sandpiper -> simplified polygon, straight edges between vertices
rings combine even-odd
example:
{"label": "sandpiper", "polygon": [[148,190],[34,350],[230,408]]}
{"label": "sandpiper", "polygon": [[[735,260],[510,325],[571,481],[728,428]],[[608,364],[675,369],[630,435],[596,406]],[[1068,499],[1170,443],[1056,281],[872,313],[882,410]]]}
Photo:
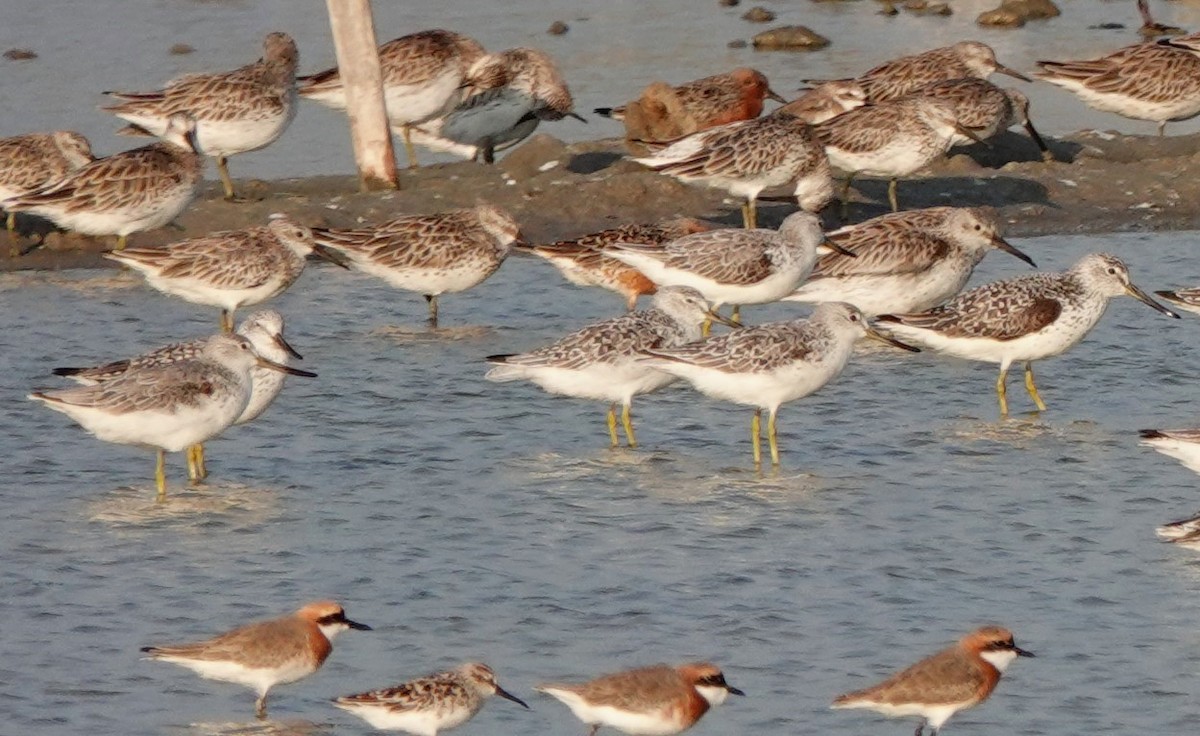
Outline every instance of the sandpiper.
{"label": "sandpiper", "polygon": [[1200,428],[1185,428],[1183,429],[1147,429],[1139,430],[1140,444],[1152,448],[1161,453],[1177,460],[1190,470],[1196,473],[1200,473]]}
{"label": "sandpiper", "polygon": [[424,294],[429,306],[429,323],[436,328],[438,320],[438,295],[466,291],[484,281],[500,267],[514,246],[524,242],[519,225],[505,210],[483,202],[474,208],[433,214],[401,217],[372,227],[353,229],[317,229],[313,231],[317,242],[342,253],[356,269],[380,278],[393,287]]}
{"label": "sandpiper", "polygon": [[781,405],[810,395],[837,377],[847,364],[857,340],[865,336],[914,352],[919,350],[876,331],[857,307],[839,302],[827,302],[817,306],[810,318],[748,327],[676,348],[655,348],[644,351],[648,365],[687,380],[699,391],[714,398],[756,407],[750,428],[755,466],[761,465],[761,414],[764,409],[769,412],[767,433],[772,465],[780,464],[775,418]]}
{"label": "sandpiper", "polygon": [[[32,133],[0,139],[0,201],[29,193],[63,178],[94,160],[89,142],[83,135],[72,131],[56,131],[48,133]],[[10,237],[15,234],[15,213],[8,213],[6,224]]]}
{"label": "sandpiper", "polygon": [[704,661],[674,666],[662,664],[611,674],[580,684],[540,684],[534,689],[552,696],[567,705],[575,716],[589,726],[588,736],[593,736],[601,726],[608,726],[633,736],[672,736],[690,728],[712,707],[723,703],[730,694],[742,696],[745,692],[728,684],[722,672],[716,665]]}
{"label": "sandpiper", "polygon": [[537,49],[522,47],[485,55],[472,64],[463,83],[467,93],[463,101],[443,115],[412,127],[413,141],[431,148],[489,163],[493,163],[495,152],[516,144],[532,133],[541,121],[557,121],[569,116],[585,122],[574,110],[573,98],[554,62],[547,54]]}
{"label": "sandpiper", "polygon": [[497,695],[529,709],[527,703],[501,688],[492,669],[483,663],[466,663],[453,670],[437,673],[409,681],[396,686],[337,698],[334,702],[336,706],[361,718],[376,728],[383,730],[400,730],[419,736],[436,736],[439,732],[455,728],[465,723],[477,714],[487,699]]}
{"label": "sandpiper", "polygon": [[936,207],[888,214],[829,233],[827,238],[856,255],[852,258],[834,252],[818,260],[806,282],[783,300],[802,302],[844,301],[854,304],[868,316],[924,311],[940,304],[958,294],[968,281],[975,267],[990,249],[1000,249],[1034,266],[1033,260],[1003,239],[1001,224],[995,212],[987,208]]}
{"label": "sandpiper", "polygon": [[[1054,161],[1053,155],[1029,118],[1029,98],[1015,89],[1002,88],[984,79],[967,78],[933,83],[911,94],[943,100],[951,105],[958,124],[973,132],[978,140],[986,140],[1018,123],[1022,125],[1040,151],[1044,161]],[[953,145],[962,145],[974,142],[971,138],[958,133],[953,140]]]}
{"label": "sandpiper", "polygon": [[888,197],[893,213],[899,210],[896,193],[897,181],[922,169],[945,154],[954,142],[956,133],[976,141],[980,140],[976,134],[959,123],[949,103],[929,98],[914,96],[869,105],[850,110],[815,127],[831,165],[848,174],[842,194],[844,215],[852,179],[859,174],[887,177],[889,181]]}
{"label": "sandpiper", "polygon": [[197,152],[195,137],[195,122],[188,114],[172,114],[159,142],[96,160],[81,167],[65,177],[26,194],[0,201],[0,208],[11,212],[28,212],[51,220],[60,227],[92,236],[118,235],[116,250],[124,249],[128,234],[157,228],[169,223],[184,210],[194,197],[202,181],[203,159]]}
{"label": "sandpiper", "polygon": [[1157,122],[1159,136],[1165,135],[1166,122],[1185,120],[1200,114],[1200,34],[1193,34],[1156,43],[1144,43],[1122,48],[1102,58],[1078,61],[1037,61],[1042,71],[1035,74],[1037,78],[1068,90],[1095,109],[1114,113],[1132,119]]}
{"label": "sandpiper", "polygon": [[[461,101],[467,72],[486,52],[478,42],[467,36],[446,30],[434,29],[409,34],[384,43],[378,48],[386,108],[390,125],[402,135],[411,169],[418,165],[411,138],[411,127],[445,114]],[[337,66],[313,75],[299,78],[299,96],[337,110],[344,110],[346,106],[344,86]]]}
{"label": "sandpiper", "polygon": [[625,296],[627,309],[632,312],[640,295],[653,295],[657,286],[637,269],[600,251],[617,243],[652,245],[663,244],[688,235],[713,229],[714,225],[694,218],[672,218],[657,223],[627,225],[549,244],[529,246],[520,248],[546,260],[555,266],[569,282],[582,286],[598,286]]}
{"label": "sandpiper", "polygon": [[[874,103],[901,97],[935,82],[963,78],[988,78],[994,73],[1004,74],[1027,82],[1031,81],[1027,76],[998,62],[992,48],[980,42],[966,41],[894,59],[877,66],[853,80],[859,83],[865,91],[869,102]],[[826,80],[804,80],[811,84],[821,84]]]}
{"label": "sandpiper", "polygon": [[272,686],[296,681],[316,672],[332,651],[332,641],[337,634],[348,629],[371,630],[370,626],[348,619],[342,606],[332,601],[317,601],[306,605],[291,615],[242,626],[205,641],[189,644],[141,648],[150,658],[184,666],[204,678],[246,686],[257,692],[256,716],[266,718],[266,697]]}
{"label": "sandpiper", "polygon": [[660,286],[676,285],[693,287],[713,303],[714,311],[726,304],[734,305],[733,321],[738,321],[740,305],[762,304],[778,301],[794,291],[810,273],[818,254],[839,251],[851,257],[853,253],[833,244],[827,245],[818,216],[801,211],[787,217],[778,230],[725,228],[694,234],[660,245],[615,243],[605,250],[607,254],[636,268]]}
{"label": "sandpiper", "polygon": [[978,705],[991,695],[1005,670],[1018,657],[1034,657],[1033,653],[1016,646],[1009,630],[995,626],[986,626],[967,634],[958,643],[922,660],[873,687],[844,694],[835,699],[832,707],[836,709],[863,708],[873,710],[890,717],[920,716],[920,721],[914,736],[920,736],[927,725],[930,729],[930,736],[936,736],[943,724],[957,712]]}
{"label": "sandpiper", "polygon": [[812,213],[821,210],[834,195],[830,164],[823,146],[808,123],[788,112],[777,111],[764,117],[721,126],[687,136],[648,156],[633,159],[652,169],[684,181],[724,190],[745,200],[742,209],[744,228],[756,228],[756,198],[764,189],[795,183],[794,193],[801,208]]}
{"label": "sandpiper", "polygon": [[195,358],[127,371],[120,376],[99,384],[33,393],[28,398],[40,401],[50,408],[65,414],[102,441],[157,449],[156,484],[159,501],[166,497],[165,453],[182,451],[207,441],[229,428],[248,406],[252,393],[252,368],[256,366],[312,378],[317,374],[276,363],[256,354],[250,341],[240,336],[220,334],[209,338]]}
{"label": "sandpiper", "polygon": [[218,232],[159,248],[131,249],[105,256],[144,274],[150,287],[193,303],[221,308],[221,330],[232,331],[235,309],[265,302],[286,290],[303,272],[308,254],[312,253],[343,267],[349,266],[340,255],[317,244],[310,228],[279,215],[266,225],[239,230]]}
{"label": "sandpiper", "polygon": [[788,103],[775,112],[790,114],[812,125],[816,125],[832,119],[843,113],[866,104],[866,94],[861,85],[852,80],[835,80],[818,85],[796,99]]}
{"label": "sandpiper", "polygon": [[622,422],[628,446],[637,447],[630,413],[633,396],[655,391],[675,381],[677,377],[650,367],[640,360],[642,351],[657,347],[670,348],[700,339],[702,323],[712,319],[731,324],[712,311],[701,294],[691,287],[667,286],[656,292],[650,309],[634,312],[587,326],[545,347],[522,354],[489,356],[487,360],[496,365],[485,374],[488,381],[503,382],[527,379],[551,393],[610,402],[607,418],[612,448],[619,444],[616,426],[616,406],[622,404]]}
{"label": "sandpiper", "polygon": [[227,157],[264,148],[279,138],[293,119],[296,109],[296,70],[298,63],[298,50],[291,36],[282,32],[272,32],[263,41],[264,55],[257,61],[229,72],[185,75],[168,83],[163,90],[145,93],[105,92],[123,102],[104,109],[133,124],[123,132],[162,136],[172,115],[185,112],[195,120],[198,151],[215,158],[226,200],[235,200],[235,190],[227,168]]}
{"label": "sandpiper", "polygon": [[[207,343],[206,337],[167,345],[132,358],[86,368],[65,367],[53,369],[53,374],[68,377],[84,385],[94,385],[120,377],[131,371],[195,359],[201,356]],[[258,355],[281,365],[288,365],[289,358],[303,358],[284,338],[284,319],[276,310],[267,309],[253,312],[238,326],[237,333],[250,341]],[[247,423],[262,415],[282,391],[285,373],[256,366],[251,369],[251,395],[246,407],[234,421],[234,426]],[[203,445],[197,445],[188,449],[189,479],[201,480],[207,477]]]}
{"label": "sandpiper", "polygon": [[1012,362],[1024,362],[1025,384],[1039,411],[1047,409],[1034,382],[1031,362],[1061,354],[1079,342],[1097,324],[1112,297],[1128,295],[1171,317],[1180,316],[1159,304],[1131,282],[1127,266],[1119,259],[1109,254],[1089,254],[1065,272],[1031,274],[984,285],[964,292],[944,305],[916,314],[882,315],[879,320],[900,337],[955,357],[1001,364],[996,386],[1001,416],[1007,416],[1006,376]]}
{"label": "sandpiper", "polygon": [[[765,98],[782,103],[787,101],[772,90],[766,77],[760,71],[750,68],[737,68],[730,72],[701,78],[672,88],[673,93],[679,100],[683,113],[690,118],[692,124],[690,133],[729,123],[756,118],[762,113]],[[620,121],[625,120],[626,106],[595,108],[597,114]]]}

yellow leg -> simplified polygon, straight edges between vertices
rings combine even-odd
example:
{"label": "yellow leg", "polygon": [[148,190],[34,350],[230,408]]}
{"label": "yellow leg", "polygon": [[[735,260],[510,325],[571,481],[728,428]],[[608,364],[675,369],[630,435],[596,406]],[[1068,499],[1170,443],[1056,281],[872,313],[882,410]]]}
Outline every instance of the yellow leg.
{"label": "yellow leg", "polygon": [[734,323],[741,324],[740,315],[740,305],[734,305],[732,309],[731,315],[731,319]]}
{"label": "yellow leg", "polygon": [[1007,366],[1002,367],[996,383],[996,387],[1000,409],[1000,413],[1002,417],[1008,415],[1008,407],[1006,399],[1006,388]]}
{"label": "yellow leg", "polygon": [[756,202],[752,199],[748,199],[743,205],[742,209],[744,225],[745,229],[753,229],[757,227],[756,218]]}
{"label": "yellow leg", "polygon": [[778,466],[780,463],[777,441],[776,424],[776,411],[771,411],[768,420],[768,440],[773,466]]}
{"label": "yellow leg", "polygon": [[706,317],[701,326],[702,330],[702,337],[706,338],[710,336],[711,332],[712,324],[711,318]]}
{"label": "yellow leg", "polygon": [[233,314],[226,310],[222,310],[220,318],[220,328],[223,333],[232,333],[234,327]]}
{"label": "yellow leg", "polygon": [[196,468],[195,454],[194,452],[195,446],[191,446],[185,449],[185,456],[187,467],[189,481],[195,482],[198,478],[198,472]]}
{"label": "yellow leg", "polygon": [[610,405],[607,415],[607,424],[611,442],[610,447],[615,448],[619,446],[619,438],[617,432],[616,403]]}
{"label": "yellow leg", "polygon": [[406,153],[408,160],[408,167],[412,169],[420,168],[416,156],[415,148],[411,140],[411,132],[408,126],[401,127],[402,138],[405,146]]}
{"label": "yellow leg", "polygon": [[7,215],[6,223],[6,227],[10,237],[15,236],[15,213],[9,212]]}
{"label": "yellow leg", "polygon": [[166,499],[165,457],[165,451],[158,448],[157,453],[156,472],[155,476],[157,493],[157,500],[160,502]]}
{"label": "yellow leg", "polygon": [[637,447],[637,444],[631,418],[631,406],[627,404],[624,406],[622,414],[622,422],[628,445],[631,448]]}
{"label": "yellow leg", "polygon": [[1034,379],[1031,360],[1025,363],[1025,384],[1028,392],[1033,399],[1039,411],[1045,411],[1046,407],[1038,392]]}
{"label": "yellow leg", "polygon": [[223,187],[225,200],[230,201],[237,201],[232,180],[229,174],[227,164],[227,159],[223,156],[217,158],[217,166],[220,179]]}
{"label": "yellow leg", "polygon": [[761,448],[760,444],[761,436],[761,409],[756,409],[751,422],[751,434],[754,462],[756,467],[761,466]]}
{"label": "yellow leg", "polygon": [[897,178],[892,178],[889,182],[888,192],[889,202],[893,213],[899,211],[897,196]]}
{"label": "yellow leg", "polygon": [[119,235],[117,241],[115,248],[116,251],[121,251],[125,249],[127,242],[127,235]]}
{"label": "yellow leg", "polygon": [[194,473],[190,476],[193,481],[201,481],[208,477],[205,461],[205,454],[203,444],[198,444],[188,448],[189,458],[189,465],[194,468]]}

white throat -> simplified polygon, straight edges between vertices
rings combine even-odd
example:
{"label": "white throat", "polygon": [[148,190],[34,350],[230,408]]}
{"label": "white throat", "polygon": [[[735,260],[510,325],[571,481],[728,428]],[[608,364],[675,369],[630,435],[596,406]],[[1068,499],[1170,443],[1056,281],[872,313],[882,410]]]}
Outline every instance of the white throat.
{"label": "white throat", "polygon": [[980,656],[985,660],[992,664],[997,670],[1003,673],[1007,667],[1017,656],[1016,652],[1011,650],[996,650],[992,651],[986,651],[980,652]]}
{"label": "white throat", "polygon": [[729,693],[726,688],[701,685],[696,685],[695,689],[710,705],[715,706],[722,704],[727,698]]}
{"label": "white throat", "polygon": [[334,623],[336,624],[317,625],[326,639],[332,642],[336,635],[348,629],[348,625],[341,623]]}

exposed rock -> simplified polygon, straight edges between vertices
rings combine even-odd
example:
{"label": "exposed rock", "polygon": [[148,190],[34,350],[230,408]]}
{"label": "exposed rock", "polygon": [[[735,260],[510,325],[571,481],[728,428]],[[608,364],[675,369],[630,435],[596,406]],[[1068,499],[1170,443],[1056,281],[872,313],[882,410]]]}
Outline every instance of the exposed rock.
{"label": "exposed rock", "polygon": [[930,2],[927,0],[907,0],[903,6],[905,10],[915,15],[946,16],[951,15],[953,11],[947,3],[943,2]]}
{"label": "exposed rock", "polygon": [[722,7],[735,7],[740,4],[740,0],[718,0],[718,5]]}
{"label": "exposed rock", "polygon": [[741,16],[743,20],[756,23],[764,23],[773,21],[777,18],[775,13],[760,6],[755,6]]}
{"label": "exposed rock", "polygon": [[976,21],[978,25],[1015,28],[1023,26],[1026,21],[1052,18],[1058,16],[1062,13],[1052,0],[1003,0],[1000,6],[992,10],[980,14]]}
{"label": "exposed rock", "polygon": [[747,41],[743,39],[735,39],[728,42],[727,45],[728,48],[735,49],[745,48],[749,45]]}
{"label": "exposed rock", "polygon": [[560,20],[556,20],[548,28],[547,33],[551,35],[563,35],[569,31],[569,26],[564,22]]}
{"label": "exposed rock", "polygon": [[789,25],[775,28],[755,35],[752,40],[754,47],[759,49],[817,50],[829,46],[830,40],[804,26]]}

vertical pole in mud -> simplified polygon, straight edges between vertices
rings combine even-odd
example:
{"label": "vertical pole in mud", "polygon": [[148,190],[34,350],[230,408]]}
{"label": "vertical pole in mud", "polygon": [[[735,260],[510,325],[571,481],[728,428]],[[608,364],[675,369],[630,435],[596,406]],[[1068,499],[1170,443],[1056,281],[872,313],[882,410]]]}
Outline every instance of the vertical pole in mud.
{"label": "vertical pole in mud", "polygon": [[326,0],[339,70],[346,96],[346,109],[349,120],[353,147],[362,189],[399,188],[394,154],[383,95],[382,80],[370,0]]}

